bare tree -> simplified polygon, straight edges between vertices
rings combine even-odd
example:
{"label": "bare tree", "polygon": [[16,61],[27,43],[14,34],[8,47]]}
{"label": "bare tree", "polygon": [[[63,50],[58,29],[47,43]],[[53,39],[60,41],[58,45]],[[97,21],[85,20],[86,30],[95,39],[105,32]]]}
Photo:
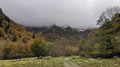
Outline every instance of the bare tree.
{"label": "bare tree", "polygon": [[115,14],[120,13],[120,7],[116,6],[115,7],[107,8],[108,9],[104,12],[102,12],[102,14],[100,16],[98,21],[97,22],[98,25],[102,25],[103,24],[107,21],[111,20]]}

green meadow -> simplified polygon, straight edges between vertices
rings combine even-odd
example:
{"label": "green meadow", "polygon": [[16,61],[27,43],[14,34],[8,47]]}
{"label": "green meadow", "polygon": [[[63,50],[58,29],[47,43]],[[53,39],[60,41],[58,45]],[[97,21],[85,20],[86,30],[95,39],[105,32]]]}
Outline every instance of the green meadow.
{"label": "green meadow", "polygon": [[119,58],[109,59],[102,59],[98,58],[100,59],[86,58],[81,58],[78,56],[71,56],[69,57],[46,57],[42,59],[39,59],[39,60],[36,58],[23,58],[19,59],[5,60],[0,60],[0,67],[120,67],[120,60]]}

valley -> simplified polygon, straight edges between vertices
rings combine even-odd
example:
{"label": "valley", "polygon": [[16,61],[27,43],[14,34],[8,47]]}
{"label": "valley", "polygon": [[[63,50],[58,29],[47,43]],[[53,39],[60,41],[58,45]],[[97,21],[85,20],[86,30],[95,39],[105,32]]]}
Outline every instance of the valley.
{"label": "valley", "polygon": [[[82,2],[78,0],[71,0],[67,1],[65,0],[61,0],[57,2],[54,0],[52,3],[52,0],[49,1],[45,0],[31,0],[27,1],[21,0],[14,0],[10,1],[4,0],[0,2],[0,67],[120,67],[120,6],[109,5],[109,8],[105,7],[106,3],[113,2],[116,4],[120,2],[116,1],[111,1],[113,0],[106,2],[101,0],[101,2],[97,1],[90,1],[84,0],[86,1]],[[98,3],[102,3],[102,5],[98,7]],[[84,4],[85,4],[84,7],[80,5]],[[3,4],[7,4],[7,6],[5,5]]]}

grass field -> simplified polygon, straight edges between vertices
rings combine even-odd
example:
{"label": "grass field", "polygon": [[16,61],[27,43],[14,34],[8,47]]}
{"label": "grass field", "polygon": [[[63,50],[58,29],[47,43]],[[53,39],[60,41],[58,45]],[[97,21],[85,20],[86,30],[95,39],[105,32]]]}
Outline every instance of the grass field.
{"label": "grass field", "polygon": [[30,58],[26,59],[28,58],[24,58],[22,59],[8,60],[0,60],[0,67],[64,67],[64,64],[65,63],[61,62],[61,58],[46,58],[42,60],[34,59],[35,58]]}
{"label": "grass field", "polygon": [[[81,58],[79,56],[72,56],[70,57],[47,57],[41,60],[39,60],[36,58],[24,58],[20,59],[8,60],[0,60],[0,67],[120,67],[120,59],[119,58],[115,59],[95,59]],[[74,59],[72,58],[74,57]],[[66,64],[68,65],[65,65]]]}
{"label": "grass field", "polygon": [[120,58],[119,58],[113,59],[115,58],[109,59],[96,59],[88,58],[90,59],[86,58],[83,58],[75,57],[75,59],[69,60],[69,61],[73,62],[79,66],[82,67],[120,67]]}

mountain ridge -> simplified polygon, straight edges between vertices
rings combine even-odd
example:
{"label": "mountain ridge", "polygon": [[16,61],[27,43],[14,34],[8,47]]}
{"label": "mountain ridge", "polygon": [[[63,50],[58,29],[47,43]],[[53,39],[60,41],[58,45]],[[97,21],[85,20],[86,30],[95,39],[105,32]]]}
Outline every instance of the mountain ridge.
{"label": "mountain ridge", "polygon": [[82,38],[87,38],[88,37],[88,33],[92,31],[92,29],[88,29],[80,31],[79,29],[75,29],[70,27],[62,27],[54,25],[53,25],[49,27],[44,26],[42,27],[36,27],[24,26],[26,29],[34,33],[35,34],[37,34],[41,32],[44,36],[44,34],[50,34],[48,33],[55,34],[56,34],[62,37],[67,37],[71,39],[77,39],[78,40]]}

